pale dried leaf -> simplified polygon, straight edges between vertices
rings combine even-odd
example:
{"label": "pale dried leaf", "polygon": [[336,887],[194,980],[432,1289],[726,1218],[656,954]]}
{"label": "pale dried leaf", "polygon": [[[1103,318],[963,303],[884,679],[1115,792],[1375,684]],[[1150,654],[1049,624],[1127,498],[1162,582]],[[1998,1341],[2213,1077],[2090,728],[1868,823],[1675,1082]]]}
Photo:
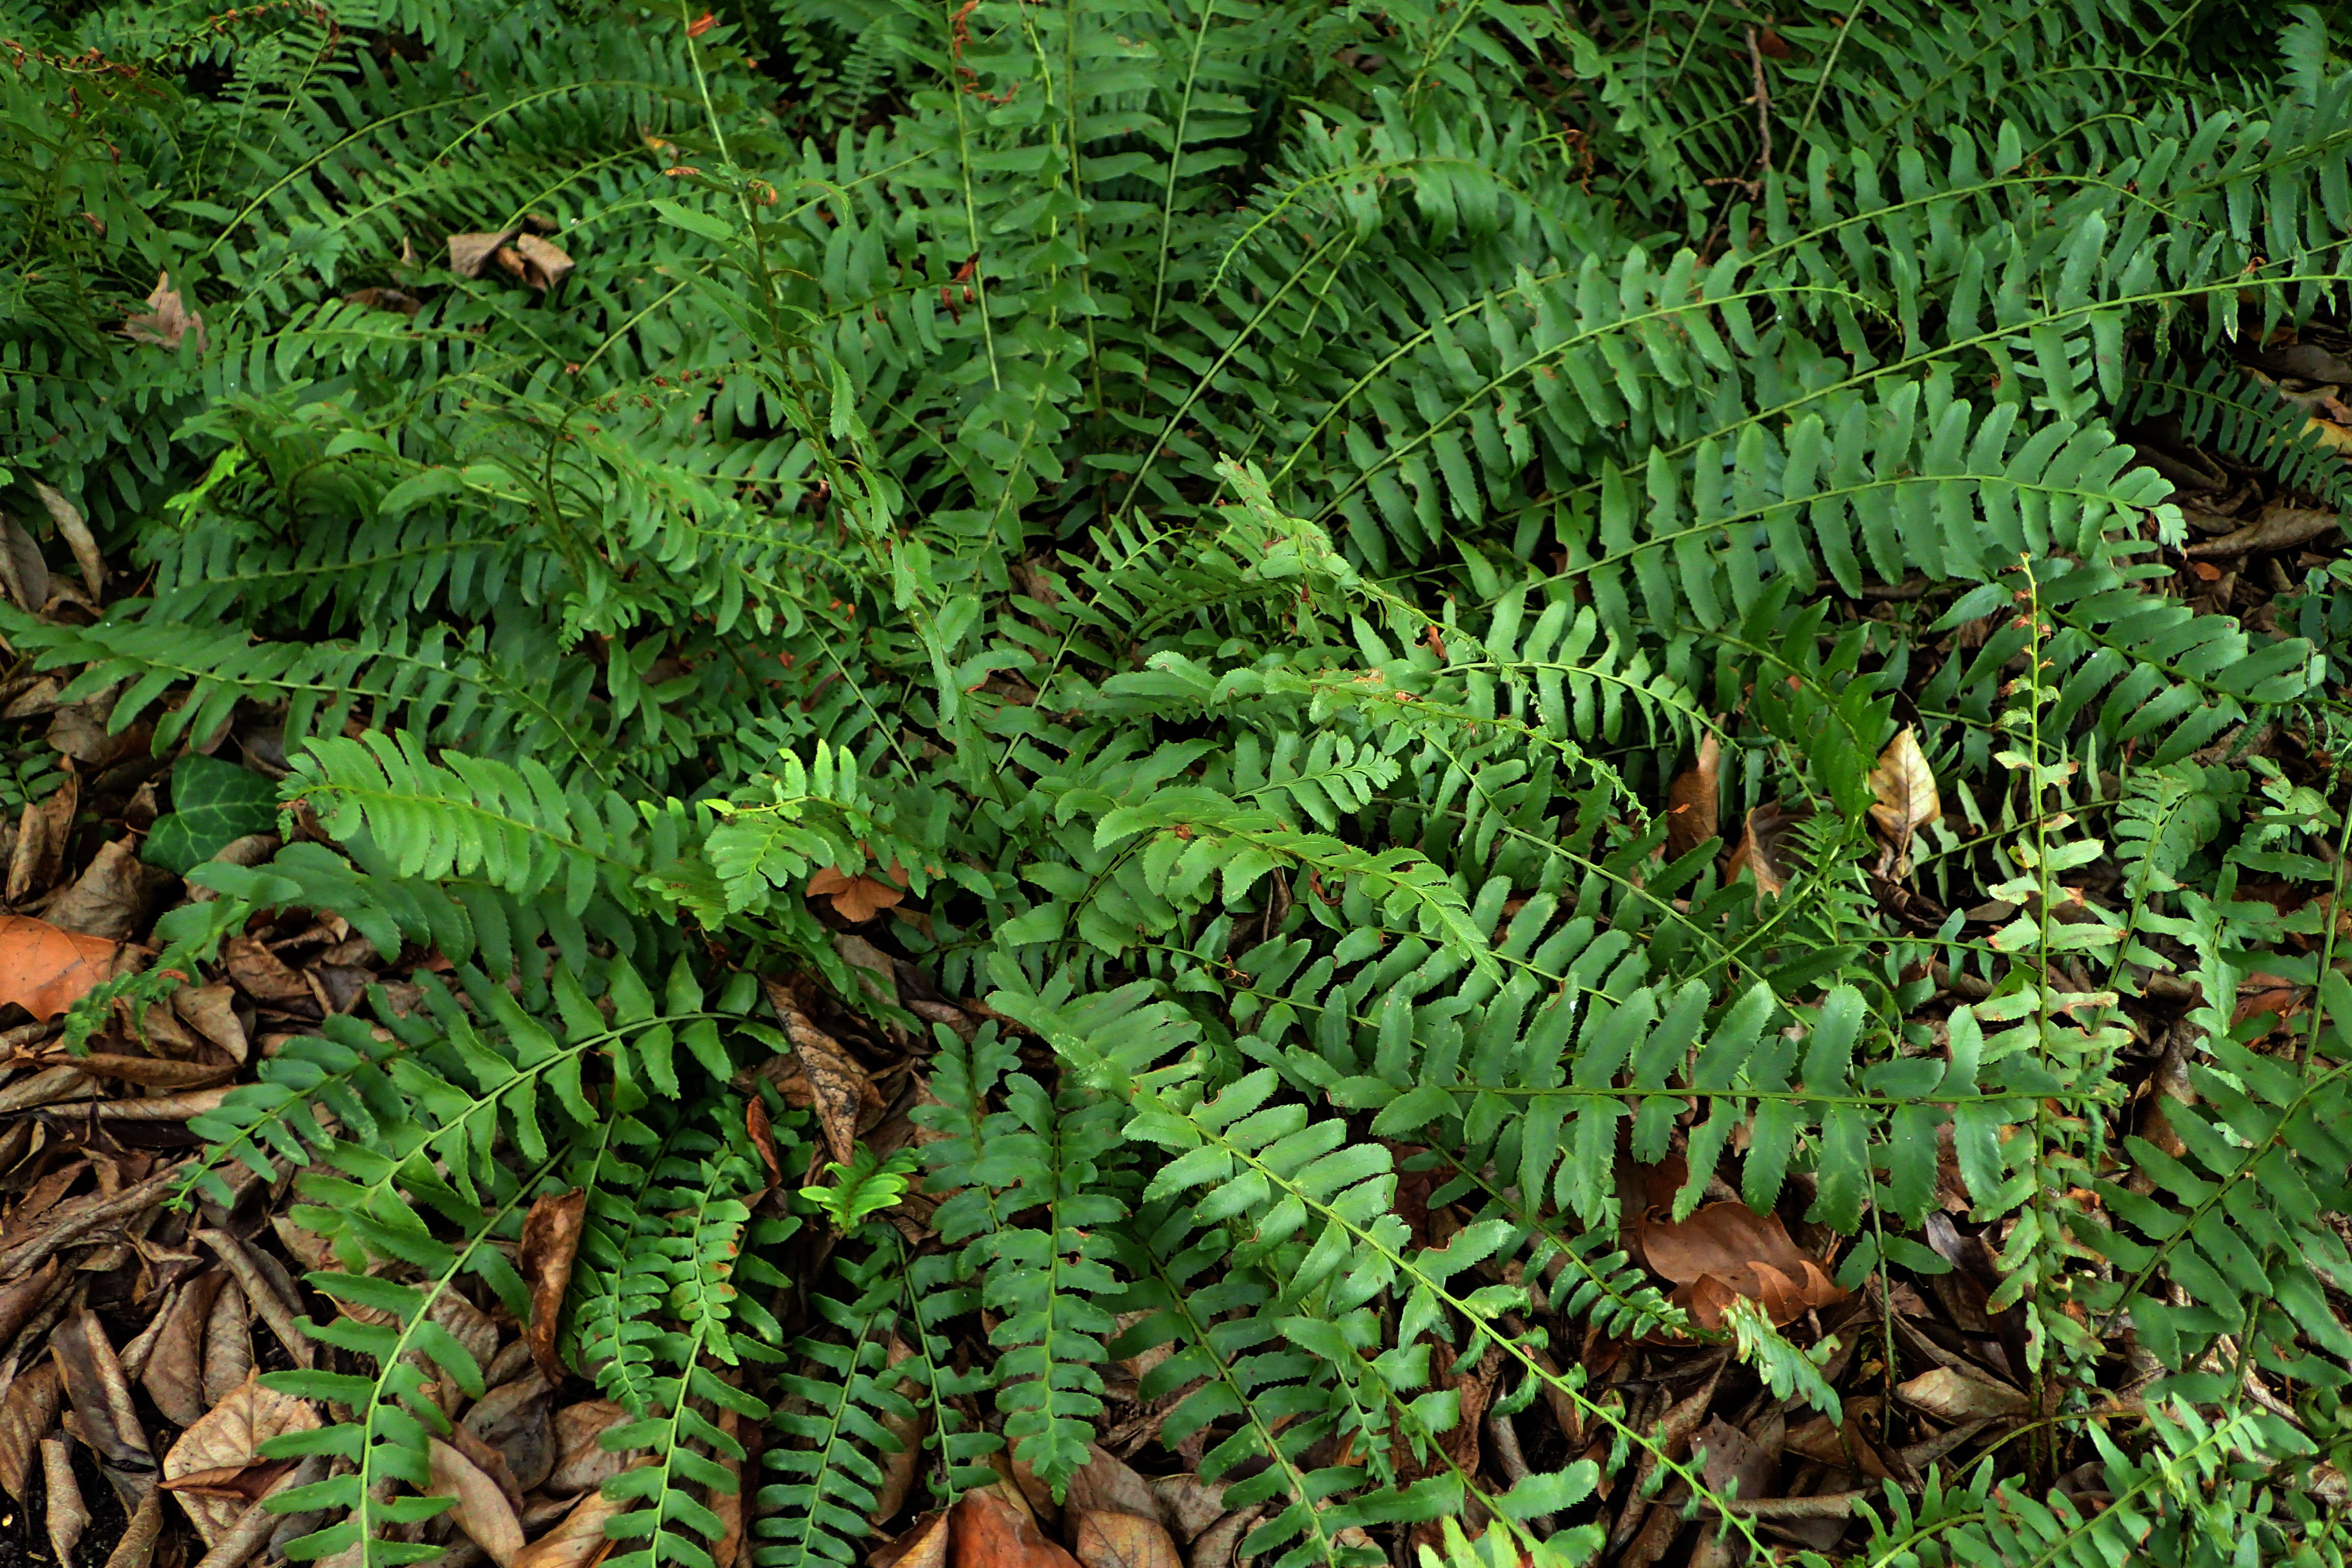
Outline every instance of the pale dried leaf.
{"label": "pale dried leaf", "polygon": [[1936,780],[1912,728],[1906,725],[1883,751],[1868,780],[1876,802],[1869,809],[1871,819],[1889,843],[1899,849],[1907,845],[1916,831],[1940,819],[1941,808]]}
{"label": "pale dried leaf", "polygon": [[40,1445],[44,1479],[44,1510],[47,1533],[55,1562],[63,1568],[75,1563],[74,1549],[91,1520],[72,1468],[70,1440],[61,1434],[44,1438]]}
{"label": "pale dried leaf", "polygon": [[43,800],[25,805],[11,856],[5,889],[6,901],[15,906],[52,887],[62,868],[66,845],[79,805],[79,775],[69,762],[63,769],[62,782]]}
{"label": "pale dried leaf", "polygon": [[102,591],[106,578],[103,558],[81,512],[63,493],[45,482],[35,480],[32,485],[61,537],[65,539],[75,558],[88,589],[94,598]]}
{"label": "pale dried leaf", "polygon": [[1895,1386],[1896,1396],[1937,1420],[1951,1423],[1980,1419],[2025,1417],[2032,1408],[2026,1394],[2013,1388],[1966,1375],[1951,1368],[1937,1367]]}
{"label": "pale dried leaf", "polygon": [[509,1568],[524,1546],[522,1528],[512,1503],[495,1480],[455,1446],[437,1440],[429,1441],[431,1494],[457,1500],[449,1514],[457,1526],[502,1568]]}
{"label": "pale dried leaf", "polygon": [[[250,1376],[184,1433],[163,1459],[163,1475],[169,1481],[203,1472],[274,1463],[259,1458],[260,1445],[283,1434],[319,1428],[321,1420],[310,1403],[268,1389]],[[216,1543],[243,1516],[244,1505],[215,1498],[183,1495],[179,1500],[207,1544]],[[270,1489],[285,1485],[291,1472],[278,1477]]]}
{"label": "pale dried leaf", "polygon": [[249,1052],[248,1036],[234,1012],[234,988],[224,982],[182,989],[173,994],[172,1004],[179,1017],[193,1029],[242,1064]]}
{"label": "pale dried leaf", "polygon": [[499,257],[502,262],[506,254],[513,254],[520,263],[520,276],[533,288],[543,290],[551,287],[573,268],[574,263],[568,254],[556,245],[534,234],[524,233],[515,237],[510,245]]}
{"label": "pale dried leaf", "polygon": [[626,1409],[614,1401],[597,1400],[576,1403],[558,1410],[554,1419],[556,1462],[544,1485],[548,1490],[561,1496],[593,1489],[631,1466],[635,1451],[614,1453],[604,1450],[598,1440],[604,1432],[627,1419]]}
{"label": "pale dried leaf", "polygon": [[590,1491],[580,1500],[551,1531],[519,1552],[506,1568],[593,1568],[612,1549],[614,1542],[605,1533],[606,1524],[634,1506],[629,1500],[607,1499],[599,1491]]}
{"label": "pale dried leaf", "polygon": [[121,331],[134,341],[171,349],[178,348],[190,330],[194,331],[200,353],[207,344],[202,314],[188,310],[179,292],[169,286],[168,274],[159,273],[157,283],[145,300],[150,313],[128,317]]}
{"label": "pale dried leaf", "polygon": [[1076,1556],[1086,1568],[1184,1568],[1183,1561],[1167,1530],[1155,1520],[1123,1511],[1078,1511],[1073,1538]]}
{"label": "pale dried leaf", "polygon": [[514,237],[518,230],[510,228],[494,232],[478,232],[450,235],[447,241],[450,269],[459,276],[469,279],[478,278],[499,248]]}
{"label": "pale dried leaf", "polygon": [[54,1429],[63,1399],[61,1381],[53,1364],[47,1363],[15,1378],[0,1404],[0,1487],[20,1505],[26,1500],[27,1486],[43,1436]]}
{"label": "pale dried leaf", "polygon": [[253,1366],[250,1304],[241,1285],[230,1278],[215,1296],[207,1321],[204,1342],[203,1383],[206,1405],[218,1405],[250,1377]]}

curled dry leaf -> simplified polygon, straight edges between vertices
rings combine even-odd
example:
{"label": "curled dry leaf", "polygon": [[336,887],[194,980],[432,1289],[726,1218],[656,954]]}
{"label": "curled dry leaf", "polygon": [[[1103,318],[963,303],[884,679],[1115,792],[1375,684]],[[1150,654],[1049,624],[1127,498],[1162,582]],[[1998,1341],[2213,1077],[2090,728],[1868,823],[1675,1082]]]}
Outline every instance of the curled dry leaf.
{"label": "curled dry leaf", "polygon": [[81,512],[63,493],[45,482],[35,480],[32,485],[61,537],[66,540],[87,586],[93,597],[102,591],[107,576],[102,556]]}
{"label": "curled dry leaf", "polygon": [[1799,1250],[1776,1215],[1758,1215],[1742,1203],[1728,1201],[1703,1205],[1685,1221],[1675,1222],[1654,1210],[1641,1225],[1640,1240],[1648,1266],[1680,1287],[1672,1297],[1710,1329],[1718,1328],[1732,1297],[1744,1297],[1760,1302],[1777,1324],[1792,1321],[1809,1308],[1833,1304],[1845,1296],[1814,1259]]}
{"label": "curled dry leaf", "polygon": [[494,232],[478,232],[449,235],[447,241],[450,269],[461,277],[471,279],[478,278],[499,250],[518,233],[517,229],[510,228]]}
{"label": "curled dry leaf", "polygon": [[200,353],[207,344],[202,314],[189,311],[178,290],[170,288],[168,273],[159,273],[157,283],[145,300],[150,312],[127,317],[121,331],[133,341],[175,350],[193,330]]}
{"label": "curled dry leaf", "polygon": [[573,268],[574,262],[563,249],[535,234],[522,233],[495,253],[495,258],[503,268],[541,292],[551,287]]}
{"label": "curled dry leaf", "polygon": [[1911,727],[1906,725],[1884,750],[1869,779],[1875,803],[1869,808],[1870,818],[1889,844],[1899,851],[1907,846],[1915,832],[1940,819],[1941,808],[1936,780]]}
{"label": "curled dry leaf", "polygon": [[214,1298],[204,1333],[202,1383],[204,1402],[208,1405],[219,1405],[251,1375],[253,1360],[249,1305],[243,1288],[232,1278],[228,1278]]}
{"label": "curled dry leaf", "polygon": [[1710,731],[1701,737],[1692,766],[1675,779],[1669,786],[1664,857],[1670,863],[1718,834],[1718,776],[1720,769],[1720,746],[1717,735]]}
{"label": "curled dry leaf", "polygon": [[42,801],[27,804],[22,815],[9,864],[5,895],[10,904],[19,904],[51,887],[61,871],[67,841],[78,809],[79,784],[78,771],[68,763],[63,766],[61,783]]}
{"label": "curled dry leaf", "polygon": [[1158,1521],[1125,1511],[1078,1511],[1073,1540],[1076,1556],[1086,1568],[1184,1568],[1183,1560],[1169,1532]]}
{"label": "curled dry leaf", "polygon": [[[259,1458],[259,1447],[269,1439],[288,1433],[317,1429],[321,1420],[309,1403],[267,1389],[250,1376],[184,1433],[164,1458],[162,1471],[167,1483],[201,1472],[217,1472],[273,1463]],[[246,1506],[217,1498],[183,1494],[180,1502],[208,1545],[216,1544],[241,1519]],[[278,1476],[269,1489],[273,1491],[290,1479],[290,1472]]]}
{"label": "curled dry leaf", "polygon": [[1045,1538],[1034,1520],[1000,1495],[994,1487],[966,1491],[951,1510],[950,1568],[1076,1568],[1076,1558]]}
{"label": "curled dry leaf", "polygon": [[866,1110],[881,1110],[883,1101],[864,1069],[841,1045],[810,1021],[788,984],[763,978],[761,984],[772,1009],[783,1025],[811,1091],[828,1151],[835,1161],[846,1163],[854,1155],[860,1119]]}
{"label": "curled dry leaf", "polygon": [[554,1349],[558,1325],[583,1225],[587,1195],[583,1190],[541,1195],[533,1202],[524,1224],[518,1266],[530,1293],[530,1317],[525,1333],[534,1362],[551,1383],[564,1375]]}
{"label": "curled dry leaf", "polygon": [[62,1402],[62,1384],[53,1363],[45,1363],[15,1378],[0,1404],[0,1487],[20,1505],[26,1500],[27,1487],[42,1437],[54,1427]]}
{"label": "curled dry leaf", "polygon": [[1896,1386],[1895,1393],[1899,1398],[1937,1420],[1953,1423],[1992,1418],[2021,1418],[2029,1414],[2032,1405],[2024,1394],[2013,1388],[1966,1375],[1953,1369],[1937,1366]]}
{"label": "curled dry leaf", "polygon": [[497,1481],[453,1445],[437,1440],[429,1441],[430,1494],[456,1500],[449,1514],[456,1525],[501,1568],[509,1568],[524,1546],[522,1528],[513,1505]]}
{"label": "curled dry leaf", "polygon": [[71,1466],[70,1439],[61,1434],[44,1438],[39,1446],[43,1463],[45,1523],[52,1552],[60,1568],[68,1568],[75,1562],[74,1550],[91,1520]]}
{"label": "curled dry leaf", "polygon": [[594,1568],[614,1545],[604,1527],[634,1505],[627,1500],[609,1499],[593,1489],[582,1497],[551,1531],[519,1552],[504,1568]]}

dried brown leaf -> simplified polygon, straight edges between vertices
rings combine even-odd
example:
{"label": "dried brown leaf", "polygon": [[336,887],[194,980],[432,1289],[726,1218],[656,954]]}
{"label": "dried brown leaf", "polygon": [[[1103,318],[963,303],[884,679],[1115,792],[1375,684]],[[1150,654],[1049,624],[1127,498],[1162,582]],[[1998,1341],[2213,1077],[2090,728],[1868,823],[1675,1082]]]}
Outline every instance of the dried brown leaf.
{"label": "dried brown leaf", "polygon": [[554,1419],[556,1464],[543,1485],[558,1496],[593,1489],[630,1466],[634,1452],[614,1453],[604,1450],[599,1442],[602,1433],[627,1419],[626,1408],[612,1401],[599,1400],[575,1403],[557,1411]]}
{"label": "dried brown leaf", "polygon": [[0,1487],[20,1505],[26,1500],[27,1487],[42,1438],[54,1429],[62,1403],[62,1384],[54,1365],[47,1363],[15,1378],[0,1404]]}
{"label": "dried brown leaf", "polygon": [[62,1323],[50,1336],[52,1352],[79,1425],[79,1435],[103,1460],[109,1479],[129,1502],[150,1486],[157,1465],[131,1396],[130,1384],[112,1346],[95,1312],[86,1308]]}
{"label": "dried brown leaf", "polygon": [[1157,1520],[1122,1511],[1078,1511],[1073,1540],[1076,1556],[1086,1568],[1184,1568],[1183,1561],[1167,1530]]}
{"label": "dried brown leaf", "polygon": [[93,598],[101,593],[107,577],[103,559],[81,512],[63,493],[45,482],[35,480],[32,485],[57,529],[72,552],[86,585]]}
{"label": "dried brown leaf", "polygon": [[951,1511],[950,1568],[1076,1568],[1076,1559],[1042,1535],[1035,1521],[1001,1496],[994,1487],[966,1491]]}
{"label": "dried brown leaf", "polygon": [[179,1017],[200,1035],[242,1064],[250,1051],[247,1032],[234,1012],[234,988],[224,982],[185,988],[173,994],[173,1005]]}
{"label": "dried brown leaf", "polygon": [[144,931],[161,883],[171,879],[142,863],[129,837],[105,842],[79,878],[44,910],[42,918],[60,930],[121,942]]}
{"label": "dried brown leaf", "polygon": [[49,572],[37,542],[13,517],[0,512],[0,588],[4,588],[8,598],[27,612],[37,614],[47,602],[51,587]]}
{"label": "dried brown leaf", "polygon": [[2341,531],[2341,514],[2331,509],[2309,509],[2274,504],[2265,507],[2254,522],[2223,536],[2187,545],[2182,552],[2186,557],[2211,559],[2255,552],[2281,551],[2303,545],[2325,535]]}
{"label": "dried brown leaf", "polygon": [[709,1547],[713,1568],[732,1568],[743,1545],[746,1518],[743,1481],[744,1458],[728,1446],[740,1444],[742,1422],[737,1412],[730,1407],[720,1408],[716,1425],[726,1442],[713,1445],[714,1457],[727,1479],[724,1484],[715,1481],[706,1488],[705,1505],[720,1524],[720,1532]]}
{"label": "dried brown leaf", "polygon": [[907,877],[902,867],[895,862],[889,871],[889,881],[861,874],[849,873],[837,868],[823,868],[812,875],[806,889],[806,897],[828,897],[837,915],[856,924],[864,922],[887,909],[895,907],[904,900]]}
{"label": "dried brown leaf", "polygon": [[498,258],[503,266],[509,256],[515,258],[515,265],[509,268],[532,287],[542,291],[551,287],[573,268],[574,262],[561,247],[537,235],[525,233],[516,236],[510,245],[499,253]]}
{"label": "dried brown leaf", "polygon": [[1969,1376],[1952,1368],[1936,1367],[1897,1385],[1895,1391],[1898,1398],[1938,1420],[1952,1423],[1980,1419],[2021,1418],[2030,1413],[2031,1402],[2023,1393],[2005,1385]]}
{"label": "dried brown leaf", "polygon": [[207,344],[202,314],[188,310],[179,292],[169,286],[168,273],[159,273],[157,283],[145,300],[150,313],[129,316],[121,331],[134,341],[175,350],[193,329],[200,353]]}
{"label": "dried brown leaf", "polygon": [[254,1370],[249,1303],[242,1287],[231,1277],[215,1296],[205,1331],[202,1379],[205,1405],[218,1405],[248,1379]]}
{"label": "dried brown leaf", "polygon": [[478,232],[449,235],[447,242],[450,269],[461,277],[471,279],[478,278],[499,248],[518,233],[517,229],[510,228],[494,232]]}
{"label": "dried brown leaf", "polygon": [[1726,864],[1726,880],[1734,880],[1745,870],[1761,893],[1778,895],[1785,890],[1788,873],[1783,846],[1790,830],[1801,817],[1775,803],[1767,803],[1746,813],[1741,841]]}
{"label": "dried brown leaf", "polygon": [[522,1528],[512,1503],[496,1481],[455,1446],[437,1440],[429,1441],[430,1494],[457,1500],[449,1513],[457,1526],[502,1568],[508,1568],[525,1546]]}
{"label": "dried brown leaf", "polygon": [[876,1549],[866,1559],[866,1568],[946,1568],[950,1533],[950,1519],[947,1511],[936,1511],[923,1515],[891,1541]]}
{"label": "dried brown leaf", "polygon": [[562,1306],[583,1229],[587,1198],[584,1189],[541,1195],[533,1202],[524,1224],[518,1266],[530,1293],[530,1316],[525,1333],[535,1363],[551,1384],[565,1375],[556,1354],[555,1341]]}
{"label": "dried brown leaf", "polygon": [[27,804],[20,818],[16,844],[13,847],[5,888],[6,902],[19,904],[53,886],[63,866],[66,846],[78,809],[79,790],[78,771],[68,763],[64,765],[62,782],[43,801]]}
{"label": "dried brown leaf", "polygon": [[1160,1501],[1150,1482],[1100,1446],[1089,1446],[1087,1461],[1070,1478],[1066,1493],[1066,1506],[1073,1510],[1125,1513],[1156,1521],[1162,1519]]}
{"label": "dried brown leaf", "polygon": [[74,1562],[74,1549],[91,1520],[72,1468],[70,1439],[61,1434],[44,1438],[39,1446],[43,1463],[46,1531],[54,1558],[60,1568],[68,1568]]}
{"label": "dried brown leaf", "polygon": [[258,940],[245,936],[230,937],[224,951],[223,966],[239,989],[257,1001],[277,1003],[312,999],[309,984]]}
{"label": "dried brown leaf", "polygon": [[880,1098],[864,1069],[839,1043],[815,1026],[801,1008],[789,985],[764,978],[761,983],[771,1005],[784,1026],[812,1094],[821,1130],[833,1160],[845,1163],[853,1157],[861,1115],[866,1109],[880,1110]]}
{"label": "dried brown leaf", "polygon": [[606,1524],[634,1506],[629,1500],[608,1499],[593,1489],[584,1494],[551,1531],[519,1552],[505,1568],[593,1568],[613,1549],[614,1542],[605,1532]]}
{"label": "dried brown leaf", "polygon": [[1742,1203],[1728,1201],[1703,1205],[1685,1221],[1676,1222],[1654,1210],[1644,1217],[1638,1234],[1648,1267],[1681,1286],[1672,1298],[1711,1329],[1718,1327],[1733,1296],[1759,1300],[1776,1322],[1788,1322],[1810,1307],[1832,1304],[1845,1296],[1813,1259],[1798,1249],[1776,1215],[1757,1215]]}
{"label": "dried brown leaf", "polygon": [[1868,780],[1876,802],[1868,809],[1872,821],[1890,845],[1901,851],[1917,830],[1940,819],[1941,808],[1935,777],[1910,726],[1906,725],[1885,747]]}
{"label": "dried brown leaf", "polygon": [[1710,731],[1701,737],[1692,766],[1670,783],[1667,803],[1668,824],[1664,853],[1669,863],[1718,834],[1718,777],[1720,770],[1720,747],[1717,736]]}
{"label": "dried brown leaf", "polygon": [[[259,1456],[260,1446],[275,1436],[320,1427],[321,1420],[310,1403],[271,1391],[249,1377],[183,1434],[163,1460],[163,1479],[175,1481],[196,1473],[273,1464]],[[245,1506],[217,1498],[182,1495],[181,1504],[208,1545],[216,1544],[244,1517]],[[271,1490],[289,1483],[291,1472],[276,1477]]]}
{"label": "dried brown leaf", "polygon": [[520,1491],[531,1492],[546,1482],[556,1460],[551,1385],[534,1367],[520,1376],[489,1390],[467,1412],[462,1426],[501,1454]]}
{"label": "dried brown leaf", "polygon": [[90,1075],[149,1087],[184,1089],[217,1083],[234,1075],[234,1067],[93,1051],[80,1058],[63,1053],[52,1053],[35,1058],[45,1066],[63,1066]]}

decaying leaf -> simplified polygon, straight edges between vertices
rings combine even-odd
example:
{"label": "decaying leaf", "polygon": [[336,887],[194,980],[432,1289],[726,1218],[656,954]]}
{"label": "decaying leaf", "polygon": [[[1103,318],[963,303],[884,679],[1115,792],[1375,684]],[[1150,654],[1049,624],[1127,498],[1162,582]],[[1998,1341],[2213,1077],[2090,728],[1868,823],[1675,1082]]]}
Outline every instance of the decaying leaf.
{"label": "decaying leaf", "polygon": [[128,1503],[153,1486],[156,1463],[131,1397],[130,1384],[112,1345],[95,1311],[85,1307],[51,1333],[51,1350],[78,1423],[78,1434],[100,1458],[108,1479]]}
{"label": "decaying leaf", "polygon": [[1744,870],[1762,894],[1779,895],[1785,890],[1788,872],[1783,843],[1801,816],[1770,801],[1746,813],[1741,840],[1726,865],[1727,880],[1736,879]]}
{"label": "decaying leaf", "polygon": [[501,1568],[509,1568],[524,1547],[523,1530],[511,1502],[495,1480],[455,1446],[436,1439],[429,1442],[431,1494],[457,1500],[449,1514],[457,1525]]}
{"label": "decaying leaf", "polygon": [[526,1336],[534,1362],[551,1383],[565,1375],[556,1355],[555,1340],[560,1318],[583,1225],[587,1197],[583,1189],[568,1193],[543,1194],[534,1201],[524,1224],[518,1267],[530,1289],[531,1308]]}
{"label": "decaying leaf", "polygon": [[995,1487],[965,1491],[951,1511],[950,1568],[1076,1568],[1076,1558],[1045,1538],[1034,1520],[999,1495]]}
{"label": "decaying leaf", "polygon": [[535,1366],[521,1375],[489,1390],[467,1412],[462,1427],[499,1452],[520,1490],[533,1492],[549,1479],[557,1458],[553,1419],[552,1386]]}
{"label": "decaying leaf", "polygon": [[242,1287],[231,1277],[215,1293],[205,1329],[202,1379],[205,1403],[218,1405],[251,1375],[253,1364],[249,1304]]}
{"label": "decaying leaf", "polygon": [[1668,794],[1666,835],[1664,854],[1669,863],[1716,836],[1718,830],[1718,776],[1720,770],[1720,747],[1717,736],[1711,731],[1702,734],[1692,766],[1671,782]]}
{"label": "decaying leaf", "polygon": [[0,587],[17,607],[37,615],[47,603],[51,590],[50,574],[37,542],[14,517],[0,511]]}
{"label": "decaying leaf", "polygon": [[247,1032],[236,1015],[234,1003],[235,988],[224,982],[184,988],[173,994],[172,1005],[179,1018],[240,1064],[246,1059],[249,1048]]}
{"label": "decaying leaf", "polygon": [[846,1163],[854,1153],[861,1117],[866,1110],[881,1110],[882,1101],[865,1070],[839,1043],[821,1030],[804,1014],[788,984],[763,978],[762,986],[791,1042],[811,1091],[826,1147],[835,1161]]}
{"label": "decaying leaf", "polygon": [[1941,808],[1936,780],[1911,727],[1906,725],[1883,751],[1868,780],[1875,800],[1868,811],[1871,818],[1889,845],[1899,852],[1907,846],[1916,831],[1940,819]]}
{"label": "decaying leaf", "polygon": [[2181,552],[2191,559],[2211,559],[2257,552],[2271,552],[2293,549],[2342,530],[2341,514],[2331,509],[2311,509],[2275,504],[2265,507],[2255,521],[2222,536],[2189,544]]}
{"label": "decaying leaf", "polygon": [[246,936],[229,938],[224,948],[223,966],[239,989],[257,1002],[271,1003],[313,1000],[309,984],[257,939]]}
{"label": "decaying leaf", "polygon": [[[249,1377],[183,1434],[162,1461],[165,1481],[176,1481],[199,1472],[232,1471],[276,1462],[260,1458],[260,1445],[285,1433],[315,1429],[322,1424],[310,1403],[271,1391]],[[241,1518],[246,1505],[218,1497],[182,1493],[179,1500],[207,1545],[216,1543]],[[289,1471],[275,1478],[271,1490],[291,1479]]]}
{"label": "decaying leaf", "polygon": [[160,879],[169,879],[142,863],[130,838],[112,839],[101,846],[84,873],[42,911],[44,920],[60,930],[120,942],[135,937],[146,929]]}

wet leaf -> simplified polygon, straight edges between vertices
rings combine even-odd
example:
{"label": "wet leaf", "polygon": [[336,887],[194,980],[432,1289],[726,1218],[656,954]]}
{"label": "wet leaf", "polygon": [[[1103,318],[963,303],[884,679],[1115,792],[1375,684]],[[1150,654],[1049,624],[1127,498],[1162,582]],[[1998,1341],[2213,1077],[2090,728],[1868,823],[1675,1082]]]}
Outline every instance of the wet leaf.
{"label": "wet leaf", "polygon": [[558,1325],[583,1225],[587,1195],[583,1190],[541,1195],[533,1202],[523,1228],[518,1266],[530,1291],[530,1315],[525,1336],[534,1361],[551,1384],[564,1375],[554,1349]]}

